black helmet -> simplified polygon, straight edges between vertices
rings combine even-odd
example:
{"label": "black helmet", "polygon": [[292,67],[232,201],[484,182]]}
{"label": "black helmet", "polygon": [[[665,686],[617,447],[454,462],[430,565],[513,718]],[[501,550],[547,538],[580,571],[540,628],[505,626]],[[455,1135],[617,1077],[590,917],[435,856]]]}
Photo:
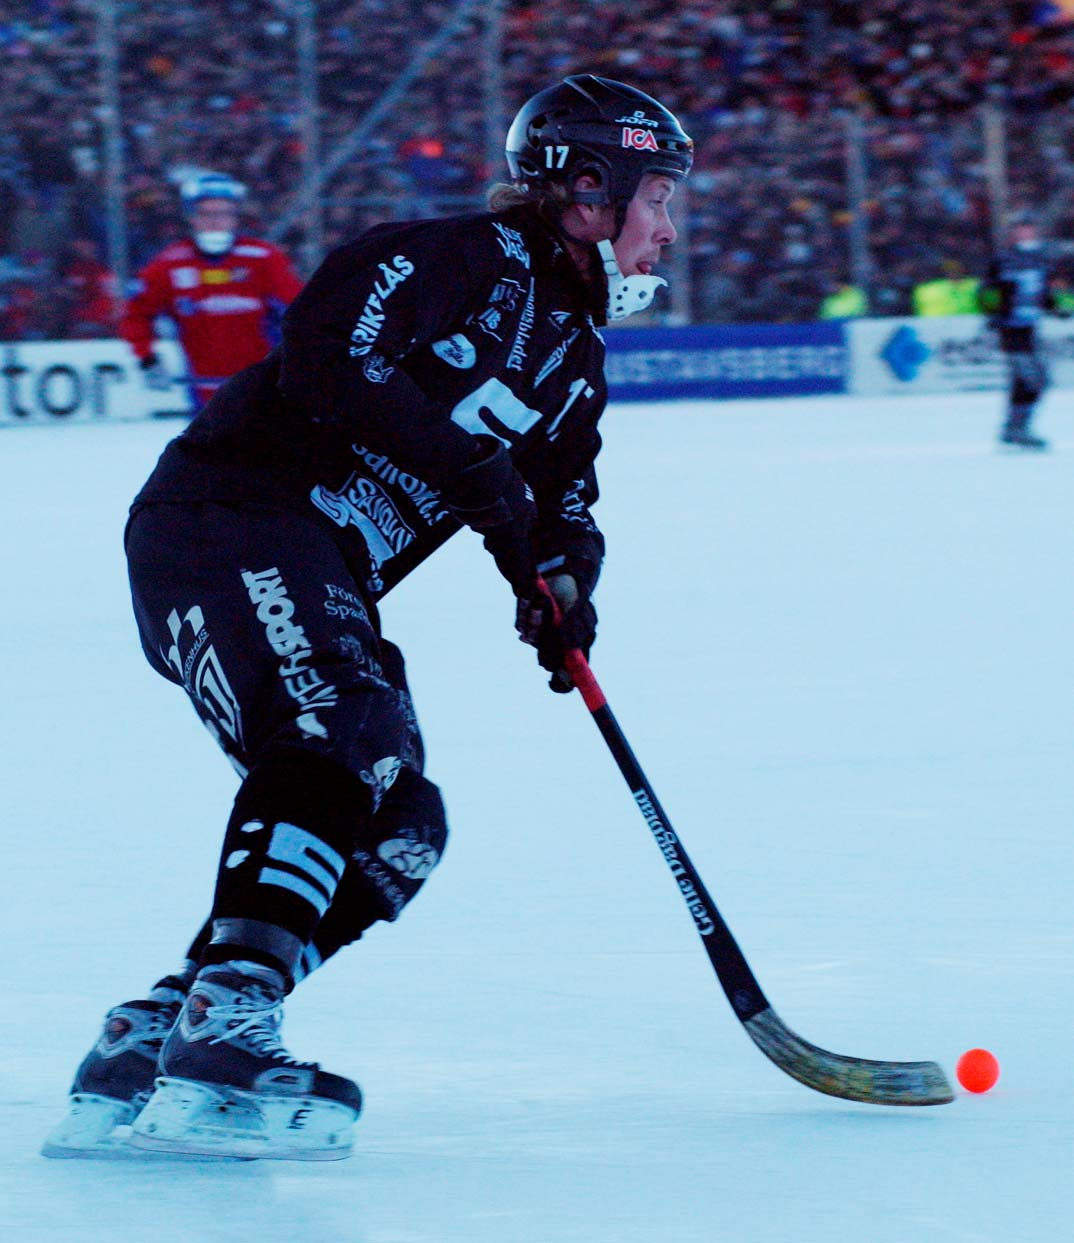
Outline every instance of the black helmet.
{"label": "black helmet", "polygon": [[571,184],[580,174],[588,173],[599,179],[599,189],[573,192],[572,201],[623,205],[632,199],[645,173],[660,173],[680,181],[689,174],[693,157],[693,142],[670,111],[645,93],[622,83],[588,74],[572,76],[530,98],[511,122],[506,141],[506,159],[514,180],[523,185]]}

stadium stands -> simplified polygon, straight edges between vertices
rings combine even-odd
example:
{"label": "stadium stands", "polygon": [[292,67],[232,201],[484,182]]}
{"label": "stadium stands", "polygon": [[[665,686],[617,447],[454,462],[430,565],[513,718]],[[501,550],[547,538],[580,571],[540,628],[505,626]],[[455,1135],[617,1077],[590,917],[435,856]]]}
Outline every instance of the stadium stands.
{"label": "stadium stands", "polygon": [[[693,319],[704,321],[813,319],[826,295],[851,277],[844,113],[862,116],[873,312],[907,313],[912,289],[956,257],[972,274],[984,267],[991,221],[980,104],[995,103],[1007,116],[1009,201],[1036,204],[1054,231],[1073,237],[1074,27],[1056,3],[967,4],[962,0],[774,0],[763,5],[736,0],[513,0],[504,4],[502,65],[507,110],[548,81],[583,70],[620,78],[658,95],[681,115],[698,143],[698,158],[689,189],[688,237]],[[131,259],[135,268],[179,228],[174,182],[191,165],[222,169],[249,184],[253,230],[269,229],[299,187],[302,154],[295,32],[285,6],[268,0],[171,0],[166,6],[117,1]],[[105,211],[95,6],[86,0],[13,0],[0,19],[0,339],[48,338],[87,331],[64,275],[84,269],[87,242],[105,258]],[[502,175],[487,152],[478,20],[428,68],[365,146],[331,181],[325,197],[326,243],[334,245],[385,216],[454,210],[479,203],[486,182]],[[326,154],[354,127],[451,11],[449,3],[417,6],[397,0],[320,0],[317,13],[321,146]]]}

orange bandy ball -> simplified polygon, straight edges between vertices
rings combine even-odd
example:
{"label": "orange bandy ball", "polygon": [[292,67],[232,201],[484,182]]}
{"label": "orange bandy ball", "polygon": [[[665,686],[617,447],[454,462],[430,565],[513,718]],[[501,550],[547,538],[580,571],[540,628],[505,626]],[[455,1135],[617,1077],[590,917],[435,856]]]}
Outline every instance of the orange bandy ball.
{"label": "orange bandy ball", "polygon": [[967,1090],[974,1093],[984,1093],[994,1086],[999,1076],[999,1064],[994,1055],[986,1049],[974,1048],[964,1053],[959,1059],[956,1066],[956,1072],[959,1083]]}

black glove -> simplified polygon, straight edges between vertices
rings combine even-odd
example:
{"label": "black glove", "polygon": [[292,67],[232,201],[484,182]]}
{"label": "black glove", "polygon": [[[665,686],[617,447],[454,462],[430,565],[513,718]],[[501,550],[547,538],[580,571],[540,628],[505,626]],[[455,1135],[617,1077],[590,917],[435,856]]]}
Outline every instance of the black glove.
{"label": "black glove", "polygon": [[548,684],[555,693],[568,693],[574,685],[565,668],[565,651],[579,649],[587,659],[596,635],[597,618],[587,590],[572,575],[561,574],[549,578],[547,584],[559,608],[562,620],[557,624],[552,603],[542,591],[529,599],[520,598],[516,612],[516,628],[522,641],[536,648],[539,664],[553,675]]}
{"label": "black glove", "polygon": [[537,517],[537,509],[531,489],[515,468],[504,445],[492,436],[479,435],[473,460],[443,493],[444,502],[457,519],[483,535],[485,548],[493,557],[500,572],[518,597],[534,595],[537,575],[535,559],[529,536]]}
{"label": "black glove", "polygon": [[156,354],[152,353],[139,360],[139,366],[142,371],[145,382],[149,389],[155,391],[165,391],[171,387],[172,381],[165,364]]}

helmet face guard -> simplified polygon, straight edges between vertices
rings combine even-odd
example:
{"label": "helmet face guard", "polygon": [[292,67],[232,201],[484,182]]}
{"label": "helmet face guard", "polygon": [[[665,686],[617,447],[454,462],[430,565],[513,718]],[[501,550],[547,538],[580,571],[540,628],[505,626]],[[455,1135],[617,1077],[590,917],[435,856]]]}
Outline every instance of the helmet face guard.
{"label": "helmet face guard", "polygon": [[[649,95],[625,84],[591,75],[575,75],[531,98],[519,111],[509,129],[506,142],[506,159],[514,181],[524,186],[564,185],[574,202],[607,203],[621,211],[634,196],[643,177],[651,173],[682,181],[689,173],[693,158],[693,143],[673,114]],[[574,190],[576,179],[587,173],[599,183],[595,189]]]}

